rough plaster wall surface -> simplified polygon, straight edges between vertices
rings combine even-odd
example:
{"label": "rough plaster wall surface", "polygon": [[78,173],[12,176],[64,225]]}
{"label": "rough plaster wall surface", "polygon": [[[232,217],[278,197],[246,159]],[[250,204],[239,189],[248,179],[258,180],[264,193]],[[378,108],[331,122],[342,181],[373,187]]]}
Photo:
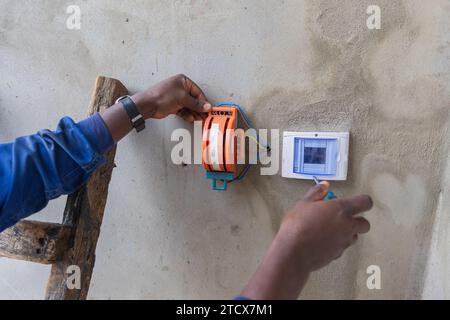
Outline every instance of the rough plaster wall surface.
{"label": "rough plaster wall surface", "polygon": [[[184,72],[199,82],[213,102],[234,101],[245,106],[256,127],[289,130],[352,131],[351,160],[348,182],[334,184],[333,189],[341,196],[364,192],[373,195],[375,207],[368,215],[373,230],[339,260],[313,275],[301,298],[448,298],[448,188],[448,132],[450,45],[450,4],[444,0],[375,1],[382,8],[382,30],[368,30],[366,26],[366,7],[374,2],[365,0],[315,1],[288,0],[284,1],[71,1],[80,6],[83,14],[81,31],[69,31],[65,27],[67,1],[1,1],[0,34],[0,141],[7,141],[43,127],[54,127],[60,117],[67,115],[82,120],[96,74],[108,75],[120,79],[134,92],[178,72]],[[90,294],[91,299],[127,298],[228,298],[238,293],[256,267],[276,231],[284,212],[312,185],[308,182],[263,176],[253,171],[248,180],[224,193],[211,192],[199,166],[178,167],[171,163],[171,130],[187,126],[174,118],[163,121],[151,121],[143,134],[130,136],[120,144],[101,236]],[[0,258],[0,298],[42,298],[49,268]],[[366,268],[374,263],[382,269],[382,290],[368,290],[366,286]],[[60,221],[64,199],[60,199],[36,217],[43,220]]]}
{"label": "rough plaster wall surface", "polygon": [[447,165],[443,179],[442,188],[439,193],[438,206],[433,229],[430,249],[429,250],[429,256],[427,261],[422,298],[427,299],[440,299],[444,298],[448,299],[450,296],[450,279],[448,270],[448,266],[450,262],[450,258],[449,254],[450,250],[450,242],[448,229],[450,229],[450,202],[449,193],[450,167]]}

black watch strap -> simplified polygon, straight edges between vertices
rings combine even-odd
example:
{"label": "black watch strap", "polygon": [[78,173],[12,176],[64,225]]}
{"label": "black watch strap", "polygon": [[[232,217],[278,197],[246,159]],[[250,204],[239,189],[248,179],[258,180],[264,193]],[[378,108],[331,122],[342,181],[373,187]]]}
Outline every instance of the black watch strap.
{"label": "black watch strap", "polygon": [[124,96],[119,98],[116,102],[116,104],[120,102],[123,106],[129,117],[133,127],[134,127],[137,132],[140,132],[145,129],[145,120],[138,110],[137,106],[136,105],[132,99],[128,96]]}

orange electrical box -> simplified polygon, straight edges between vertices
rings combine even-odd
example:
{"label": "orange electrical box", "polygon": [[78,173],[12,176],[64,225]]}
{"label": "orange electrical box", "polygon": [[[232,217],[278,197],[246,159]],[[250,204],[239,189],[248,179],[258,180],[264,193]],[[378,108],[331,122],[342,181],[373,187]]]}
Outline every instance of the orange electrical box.
{"label": "orange electrical box", "polygon": [[203,154],[203,164],[206,170],[212,172],[223,172],[236,173],[237,152],[235,131],[237,126],[237,116],[238,112],[235,107],[214,107],[205,121],[203,129],[203,142],[202,146]]}
{"label": "orange electrical box", "polygon": [[[245,149],[247,136],[252,141],[267,152],[271,150],[270,145],[263,145],[260,141],[258,135],[246,132],[240,128],[252,129],[255,131],[244,112],[243,108],[237,104],[225,103],[212,108],[207,118],[204,122],[202,142],[202,159],[203,165],[206,170],[206,177],[212,180],[212,190],[227,190],[227,184],[233,182],[239,182],[245,177],[253,165],[249,163],[247,164],[245,158],[246,154]],[[223,186],[218,186],[218,182],[222,182]],[[240,166],[238,175],[238,162]],[[239,118],[242,122],[238,121]]]}
{"label": "orange electrical box", "polygon": [[[202,154],[203,165],[207,172],[207,177],[213,180],[213,190],[226,190],[228,183],[234,180],[237,169],[237,147],[235,131],[237,127],[237,123],[238,109],[233,106],[221,106],[219,107],[213,107],[204,123],[203,131]],[[223,188],[217,188],[217,181],[223,181]]]}

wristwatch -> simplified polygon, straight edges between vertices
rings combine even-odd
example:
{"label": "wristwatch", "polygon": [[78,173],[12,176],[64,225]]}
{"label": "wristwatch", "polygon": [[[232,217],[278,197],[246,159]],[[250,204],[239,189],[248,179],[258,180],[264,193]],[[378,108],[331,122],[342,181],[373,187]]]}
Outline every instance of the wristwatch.
{"label": "wristwatch", "polygon": [[139,111],[136,105],[129,95],[119,97],[121,98],[117,99],[116,104],[120,102],[123,106],[126,112],[129,117],[133,127],[138,132],[140,132],[145,129],[145,120],[141,113]]}

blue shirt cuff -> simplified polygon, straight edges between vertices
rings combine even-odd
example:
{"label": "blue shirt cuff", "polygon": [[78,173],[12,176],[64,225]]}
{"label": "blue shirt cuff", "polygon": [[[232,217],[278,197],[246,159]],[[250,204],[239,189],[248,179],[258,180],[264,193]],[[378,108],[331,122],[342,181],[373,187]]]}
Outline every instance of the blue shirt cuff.
{"label": "blue shirt cuff", "polygon": [[96,152],[100,154],[104,154],[108,151],[114,146],[114,142],[108,128],[99,113],[97,113],[76,124],[78,127],[89,141]]}

